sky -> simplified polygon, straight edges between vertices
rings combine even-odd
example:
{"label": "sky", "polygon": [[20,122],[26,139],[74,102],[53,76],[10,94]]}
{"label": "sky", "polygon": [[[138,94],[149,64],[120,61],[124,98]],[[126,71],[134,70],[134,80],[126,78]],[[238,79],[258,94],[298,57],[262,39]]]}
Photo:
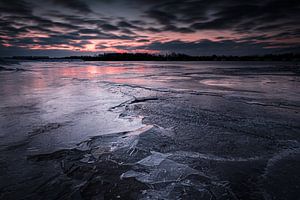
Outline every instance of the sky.
{"label": "sky", "polygon": [[0,0],[0,56],[27,56],[31,55],[55,57],[77,55],[92,55],[111,52],[154,53],[169,53],[173,52],[194,55],[257,55],[264,54],[296,53],[300,53],[300,0],[294,0],[159,0],[24,0]]}

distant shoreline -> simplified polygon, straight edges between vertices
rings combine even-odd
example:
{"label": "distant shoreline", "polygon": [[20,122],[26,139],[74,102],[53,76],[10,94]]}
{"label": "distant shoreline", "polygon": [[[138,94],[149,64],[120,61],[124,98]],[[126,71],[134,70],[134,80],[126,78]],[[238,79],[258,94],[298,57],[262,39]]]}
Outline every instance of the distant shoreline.
{"label": "distant shoreline", "polygon": [[200,56],[193,56],[182,54],[177,54],[175,53],[163,55],[159,54],[134,53],[133,53],[109,53],[105,54],[101,54],[93,56],[76,56],[60,57],[38,56],[21,56],[3,57],[4,59],[23,60],[51,61],[56,60],[71,60],[94,61],[300,61],[300,54],[295,54],[291,53],[287,54],[273,54],[263,55],[241,56],[226,56],[222,55]]}

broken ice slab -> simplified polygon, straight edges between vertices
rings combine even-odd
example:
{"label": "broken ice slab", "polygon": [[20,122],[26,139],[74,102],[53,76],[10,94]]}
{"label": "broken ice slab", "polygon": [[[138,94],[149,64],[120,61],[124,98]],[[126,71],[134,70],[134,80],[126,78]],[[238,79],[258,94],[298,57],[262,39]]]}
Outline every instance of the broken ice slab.
{"label": "broken ice slab", "polygon": [[86,154],[85,153],[84,158],[80,159],[80,162],[90,164],[94,163],[95,161],[94,157],[90,154]]}
{"label": "broken ice slab", "polygon": [[95,162],[92,158],[88,157],[84,157],[86,158],[83,158],[79,161],[83,163],[91,164]]}
{"label": "broken ice slab", "polygon": [[139,182],[154,184],[164,182],[175,182],[180,181],[184,179],[188,176],[192,174],[200,174],[200,172],[192,168],[187,165],[178,163],[167,158],[171,154],[164,154],[156,152],[153,152],[153,154],[141,160],[136,163],[138,165],[139,171],[131,170],[122,174],[120,178],[128,178],[132,177],[136,178]]}
{"label": "broken ice slab", "polygon": [[99,156],[105,153],[113,152],[118,150],[120,149],[127,148],[130,150],[127,152],[132,152],[131,149],[134,149],[138,142],[138,139],[139,135],[149,130],[154,126],[151,125],[146,125],[134,130],[109,134],[93,137],[90,139],[84,142],[82,142],[77,145],[77,149],[84,150],[91,150],[92,155],[96,158],[99,158]]}
{"label": "broken ice slab", "polygon": [[[204,187],[184,187],[182,184],[178,183],[173,183],[164,188],[156,189],[152,189],[144,190],[141,196],[140,200],[150,200],[148,199],[155,200],[163,200],[184,199],[194,199],[209,200],[214,199],[213,195],[209,190]],[[229,199],[231,198],[226,198]]]}
{"label": "broken ice slab", "polygon": [[[150,185],[150,189],[144,190],[141,195],[140,199],[166,199],[164,200],[173,199],[180,199],[184,197],[188,198],[197,199],[199,196],[202,199],[212,199],[214,195],[211,192],[207,184],[214,184],[211,178],[206,176],[198,170],[192,168],[185,164],[178,163],[170,159],[172,155],[171,153],[164,154],[159,152],[151,152],[152,154],[141,160],[137,162],[133,169],[126,172],[121,175],[121,179],[133,178],[140,182],[145,184]],[[226,188],[218,187],[224,191],[226,190]]]}
{"label": "broken ice slab", "polygon": [[137,162],[138,164],[151,167],[152,166],[157,166],[169,156],[172,154],[165,154],[157,152],[151,151],[152,155],[149,156]]}

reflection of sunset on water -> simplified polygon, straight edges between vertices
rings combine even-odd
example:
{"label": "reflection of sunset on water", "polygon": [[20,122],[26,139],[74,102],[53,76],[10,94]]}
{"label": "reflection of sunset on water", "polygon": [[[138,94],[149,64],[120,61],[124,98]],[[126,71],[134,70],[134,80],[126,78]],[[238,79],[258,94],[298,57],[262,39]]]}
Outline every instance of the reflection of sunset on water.
{"label": "reflection of sunset on water", "polygon": [[112,66],[98,66],[88,65],[90,66],[82,67],[81,67],[60,68],[61,72],[58,72],[58,74],[62,74],[63,77],[74,78],[86,78],[105,77],[115,75],[120,76],[129,75],[130,77],[130,74],[135,75],[141,74],[142,76],[145,71],[146,71],[145,66],[141,65],[138,67],[132,67]]}

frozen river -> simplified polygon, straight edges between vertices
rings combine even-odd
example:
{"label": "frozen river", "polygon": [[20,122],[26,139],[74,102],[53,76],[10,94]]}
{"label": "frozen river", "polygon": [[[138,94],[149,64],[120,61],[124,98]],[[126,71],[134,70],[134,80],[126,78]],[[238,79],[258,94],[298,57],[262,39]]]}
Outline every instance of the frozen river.
{"label": "frozen river", "polygon": [[73,61],[69,62],[0,62],[0,199],[200,199],[253,199],[299,199],[300,175],[300,65],[296,63],[281,62],[92,62]]}

